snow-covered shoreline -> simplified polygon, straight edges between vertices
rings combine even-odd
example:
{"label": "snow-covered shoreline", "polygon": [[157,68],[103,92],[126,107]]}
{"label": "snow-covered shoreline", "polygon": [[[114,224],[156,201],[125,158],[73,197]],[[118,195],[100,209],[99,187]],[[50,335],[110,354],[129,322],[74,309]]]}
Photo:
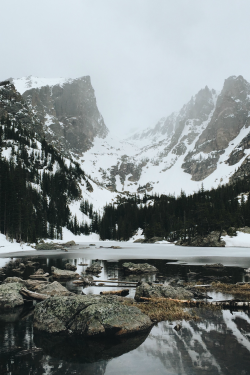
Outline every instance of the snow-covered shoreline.
{"label": "snow-covered shoreline", "polygon": [[[17,243],[15,240],[11,241],[7,240],[5,235],[0,234],[0,255],[2,254],[21,253],[19,252],[31,251],[38,252],[33,248],[34,244]],[[89,235],[75,235],[65,228],[63,228],[63,240],[52,240],[46,239],[45,243],[46,242],[52,242],[63,243],[74,240],[76,243],[107,242],[101,240],[99,234],[93,233]],[[230,237],[229,235],[221,237],[226,243],[226,248],[240,248],[250,248],[250,234],[237,231],[237,236]],[[138,229],[137,233],[131,238],[127,241],[123,242],[117,241],[111,241],[118,244],[121,246],[122,243],[127,244],[132,244],[136,240],[145,237],[142,233],[142,229]],[[163,245],[174,245],[167,241],[161,241],[156,244]]]}

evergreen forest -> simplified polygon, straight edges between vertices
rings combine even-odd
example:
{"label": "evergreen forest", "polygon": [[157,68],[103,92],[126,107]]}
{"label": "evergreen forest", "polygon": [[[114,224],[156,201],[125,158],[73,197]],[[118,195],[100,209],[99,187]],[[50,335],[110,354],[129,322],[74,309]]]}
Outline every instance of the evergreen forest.
{"label": "evergreen forest", "polygon": [[168,241],[183,240],[190,241],[197,235],[205,236],[212,231],[219,231],[221,234],[224,229],[229,233],[234,234],[236,229],[245,226],[250,226],[250,198],[248,194],[242,194],[250,191],[250,178],[245,175],[244,179],[240,179],[233,184],[224,185],[206,192],[203,187],[197,193],[188,196],[183,192],[177,197],[170,195],[152,196],[144,194],[143,199],[136,195],[125,202],[106,206],[100,225],[100,235],[102,239],[129,240],[138,228],[142,228],[146,238],[149,239],[153,237],[165,237]]}

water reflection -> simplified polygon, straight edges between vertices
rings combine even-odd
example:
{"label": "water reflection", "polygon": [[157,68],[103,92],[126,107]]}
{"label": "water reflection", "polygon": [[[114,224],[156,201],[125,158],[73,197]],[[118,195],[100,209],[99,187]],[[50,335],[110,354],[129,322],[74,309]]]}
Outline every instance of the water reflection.
{"label": "water reflection", "polygon": [[[20,320],[20,314],[16,313],[16,321],[13,314],[11,321],[0,325],[0,373],[9,375],[46,374],[75,374],[110,375],[117,374],[121,375],[136,374],[198,375],[209,374],[217,375],[222,374],[242,375],[250,374],[250,320],[249,313],[244,312],[216,311],[202,309],[197,311],[200,317],[200,321],[182,322],[182,329],[177,332],[173,328],[176,323],[161,322],[150,331],[152,332],[121,339],[89,340],[83,340],[77,337],[67,338],[50,336],[33,333],[32,322],[32,315]],[[35,347],[41,348],[40,352],[24,352],[24,349],[31,349]],[[4,320],[3,315],[0,322]]]}

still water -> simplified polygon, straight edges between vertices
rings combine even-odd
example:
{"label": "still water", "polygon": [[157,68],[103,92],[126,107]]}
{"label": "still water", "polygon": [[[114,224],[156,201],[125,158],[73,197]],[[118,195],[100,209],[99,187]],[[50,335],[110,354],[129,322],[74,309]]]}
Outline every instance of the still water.
{"label": "still water", "polygon": [[[32,317],[32,309],[26,307],[0,315],[0,374],[12,375],[57,374],[127,375],[138,374],[196,375],[211,374],[226,374],[243,375],[250,374],[250,315],[248,311],[238,312],[198,309],[196,313],[201,318],[197,321],[181,322],[182,328],[178,332],[173,328],[177,323],[161,322],[154,326],[150,332],[121,339],[89,340],[77,338],[66,338],[43,335],[33,332]],[[147,280],[154,281],[160,276],[162,281],[174,278],[185,280],[199,280],[209,276],[225,277],[234,282],[248,279],[242,267],[250,267],[250,249],[236,249],[223,249],[203,249],[200,253],[195,249],[181,248],[159,245],[151,245],[145,248],[129,247],[120,250],[97,248],[79,249],[87,244],[82,244],[66,253],[39,253],[39,261],[46,272],[53,265],[62,269],[67,262],[77,265],[79,273],[84,272],[86,266],[78,266],[79,263],[90,264],[97,258],[101,260],[103,270],[98,280],[105,280],[112,278],[127,281]],[[130,259],[137,263],[146,261],[159,269],[159,274],[143,276],[125,276],[121,268],[124,259]],[[117,287],[90,287],[83,289],[70,281],[63,283],[67,288],[77,293],[93,293],[98,294],[103,290],[115,290]],[[203,264],[219,262],[227,266],[219,271],[208,269]],[[231,297],[220,294],[209,294],[215,299]],[[134,295],[134,288],[130,288],[129,298]],[[2,266],[8,259],[2,257]],[[26,273],[23,278],[30,276]]]}

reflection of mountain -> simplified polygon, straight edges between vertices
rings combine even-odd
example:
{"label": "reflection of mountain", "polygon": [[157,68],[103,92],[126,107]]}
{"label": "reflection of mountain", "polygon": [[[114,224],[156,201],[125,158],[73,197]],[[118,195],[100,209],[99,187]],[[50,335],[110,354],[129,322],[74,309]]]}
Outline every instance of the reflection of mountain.
{"label": "reflection of mountain", "polygon": [[231,374],[233,375],[250,373],[250,358],[249,354],[250,350],[250,318],[246,313],[238,312],[230,313],[230,311],[204,311],[200,310],[199,313],[202,319],[198,322],[183,322],[183,328],[177,333],[172,326],[164,322],[155,327],[147,340],[138,350],[144,355],[149,355],[161,362],[162,370],[167,374],[197,375],[206,374]]}

